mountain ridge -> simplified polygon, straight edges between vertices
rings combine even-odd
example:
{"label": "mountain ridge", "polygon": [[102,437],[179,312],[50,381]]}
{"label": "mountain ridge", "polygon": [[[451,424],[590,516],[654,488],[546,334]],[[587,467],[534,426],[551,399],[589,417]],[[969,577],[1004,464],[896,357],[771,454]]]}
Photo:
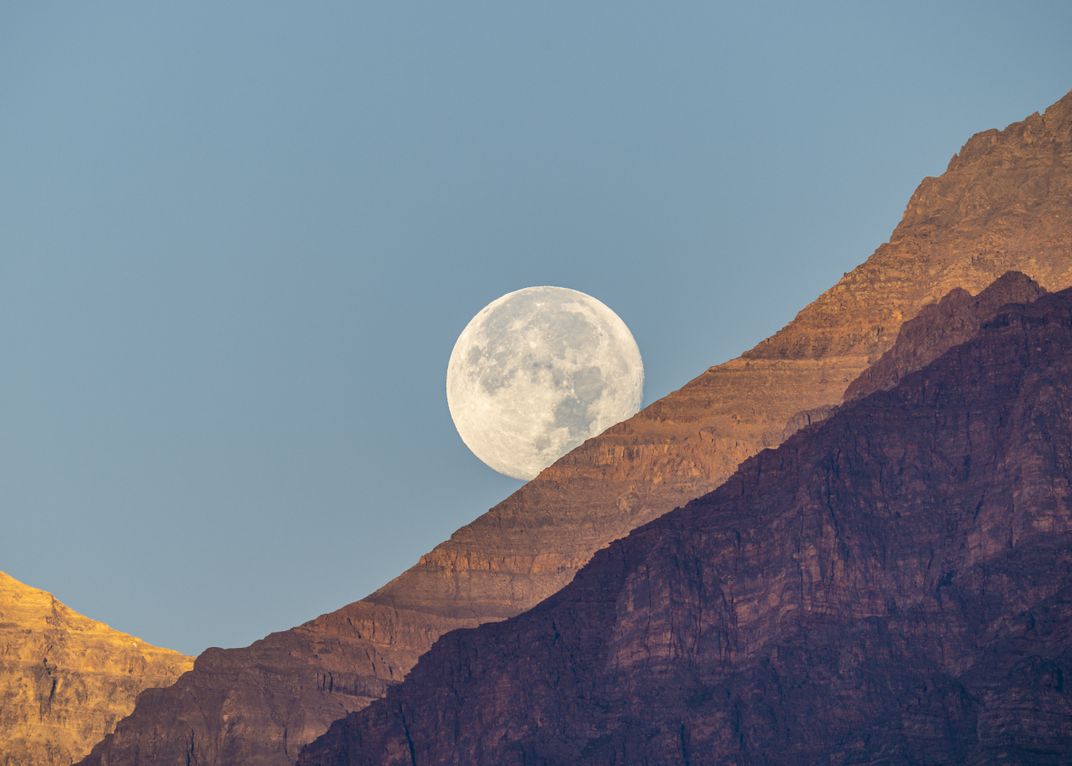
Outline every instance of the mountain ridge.
{"label": "mountain ridge", "polygon": [[1072,695],[1064,682],[1072,668],[1072,289],[1002,307],[969,339],[888,388],[851,401],[826,420],[749,459],[717,490],[647,524],[598,552],[568,586],[518,617],[446,635],[384,699],[339,721],[303,751],[299,766],[354,766],[402,764],[818,763],[1060,763],[1072,756]]}
{"label": "mountain ridge", "polygon": [[1045,293],[1036,282],[1020,272],[1013,271],[1005,274],[975,296],[960,288],[956,288],[936,303],[928,305],[913,318],[902,325],[894,345],[847,387],[844,397],[845,402],[857,399],[879,390],[892,388],[906,372],[919,369],[945,351],[970,339],[982,322],[1004,304],[1032,302]]}
{"label": "mountain ridge", "polygon": [[798,413],[839,403],[847,385],[892,345],[902,323],[958,286],[976,293],[1008,270],[1020,270],[1049,290],[1072,283],[1072,92],[1051,108],[983,139],[971,139],[944,175],[921,183],[891,239],[777,333],[738,358],[707,370],[674,392],[570,452],[508,498],[421,557],[415,565],[367,598],[238,650],[209,649],[198,658],[194,670],[170,689],[144,694],[133,713],[83,763],[90,764],[184,763],[192,741],[202,763],[284,764],[335,719],[364,706],[402,678],[437,637],[450,630],[511,617],[563,587],[596,551],[638,526],[720,485],[745,458],[781,442],[787,422]]}
{"label": "mountain ridge", "polygon": [[133,711],[136,696],[145,686],[168,685],[193,665],[193,659],[171,650],[157,647],[74,611],[50,593],[23,583],[0,571],[0,765],[9,766],[32,764],[39,766],[65,766],[86,755],[119,719]]}

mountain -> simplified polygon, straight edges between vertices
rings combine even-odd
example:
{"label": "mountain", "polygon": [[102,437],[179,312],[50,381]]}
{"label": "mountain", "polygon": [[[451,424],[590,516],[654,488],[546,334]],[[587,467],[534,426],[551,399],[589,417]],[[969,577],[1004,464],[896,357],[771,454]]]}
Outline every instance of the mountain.
{"label": "mountain", "polygon": [[[939,301],[923,307],[917,316],[901,325],[895,344],[872,365],[864,370],[845,390],[842,401],[852,401],[875,391],[892,388],[905,375],[920,369],[949,349],[971,338],[984,320],[992,316],[995,310],[1009,303],[1028,303],[1046,293],[1035,281],[1020,272],[1010,271],[975,296],[960,288],[955,288]],[[837,410],[839,405],[831,404],[798,413],[788,421],[783,432],[783,440],[805,427],[820,422]]]}
{"label": "mountain", "polygon": [[0,765],[5,766],[65,766],[87,754],[95,742],[114,727],[116,721],[133,711],[136,695],[146,687],[170,685],[182,673],[190,669],[194,660],[173,651],[159,648],[74,612],[47,592],[30,587],[0,571]]}
{"label": "mountain", "polygon": [[975,294],[1008,270],[1019,270],[1050,291],[1072,284],[1072,92],[1042,114],[971,138],[941,177],[923,180],[890,240],[775,335],[741,357],[712,368],[678,390],[569,453],[500,504],[454,534],[399,577],[365,599],[238,650],[206,650],[189,673],[169,689],[143,695],[134,712],[86,759],[85,764],[287,764],[337,717],[367,705],[403,677],[437,637],[451,629],[504,619],[531,607],[568,583],[595,552],[636,527],[720,485],[744,459],[781,442],[788,422],[801,413],[840,403],[846,386],[891,347],[903,322],[957,287]]}
{"label": "mountain", "polygon": [[301,766],[396,764],[526,764],[1067,763],[1072,761],[1072,480],[1072,289],[1030,303],[1006,306],[972,338],[893,387],[847,404],[827,420],[748,460],[721,488],[649,524],[598,553],[569,586],[522,616],[445,636],[385,698],[337,723],[302,754]]}
{"label": "mountain", "polygon": [[1008,303],[1030,303],[1045,293],[1034,280],[1019,272],[1008,272],[975,296],[960,288],[956,288],[938,302],[924,307],[916,317],[904,323],[893,347],[849,385],[843,397],[845,401],[853,401],[876,391],[893,388],[905,374],[918,370],[954,346],[967,341],[977,332],[982,322],[992,316],[997,309]]}

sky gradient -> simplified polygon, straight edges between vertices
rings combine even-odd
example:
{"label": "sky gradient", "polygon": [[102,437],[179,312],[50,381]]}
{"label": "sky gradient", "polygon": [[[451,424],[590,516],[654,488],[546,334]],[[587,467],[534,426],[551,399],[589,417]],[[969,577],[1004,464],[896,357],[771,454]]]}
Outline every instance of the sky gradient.
{"label": "sky gradient", "polygon": [[444,392],[445,368],[456,336],[478,310],[501,294],[532,285],[559,285],[590,293],[614,309],[631,328],[645,360],[645,404],[768,336],[887,238],[921,177],[939,174],[970,134],[1024,118],[1072,89],[1072,4],[1061,2],[743,4],[539,3],[142,3],[56,4],[37,2],[0,7],[0,530],[0,570],[54,593],[75,609],[161,645],[189,652],[243,644],[364,596],[518,486],[473,458],[451,425]]}

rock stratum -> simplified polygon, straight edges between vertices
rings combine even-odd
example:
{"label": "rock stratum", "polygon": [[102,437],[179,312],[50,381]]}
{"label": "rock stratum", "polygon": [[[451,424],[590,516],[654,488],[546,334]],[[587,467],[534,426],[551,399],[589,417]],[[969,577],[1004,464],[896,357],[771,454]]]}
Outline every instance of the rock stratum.
{"label": "rock stratum", "polygon": [[516,492],[420,559],[416,565],[365,599],[238,650],[206,650],[189,673],[168,689],[143,694],[133,714],[96,748],[84,764],[287,764],[335,719],[368,705],[405,677],[416,661],[445,631],[513,617],[564,587],[596,551],[633,529],[722,484],[743,460],[783,441],[789,424],[840,403],[847,385],[891,347],[903,323],[958,287],[974,295],[1010,269],[1020,271],[1049,291],[1072,284],[1072,97],[1071,93],[1040,115],[971,137],[942,176],[923,180],[890,240],[776,334],[740,357],[712,368],[673,393],[572,451]]}
{"label": "rock stratum", "polygon": [[0,765],[5,766],[67,766],[88,753],[92,746],[133,710],[136,695],[147,687],[171,685],[180,674],[192,668],[193,658],[152,645],[76,613],[47,592],[30,587],[0,571]]}
{"label": "rock stratum", "polygon": [[1004,307],[971,339],[894,386],[843,406],[830,419],[747,461],[722,487],[601,550],[568,587],[520,617],[446,635],[385,698],[337,723],[303,753],[299,766],[665,764],[797,764],[801,763],[1054,764],[1072,762],[1072,367],[1072,289],[1036,301]]}
{"label": "rock stratum", "polygon": [[862,373],[845,391],[844,400],[851,401],[881,390],[893,388],[906,374],[920,369],[954,346],[967,341],[978,331],[980,325],[1004,305],[1012,303],[1031,303],[1046,292],[1033,280],[1021,273],[1013,271],[1006,274],[975,296],[957,287],[938,302],[924,307],[916,317],[904,323],[893,347]]}

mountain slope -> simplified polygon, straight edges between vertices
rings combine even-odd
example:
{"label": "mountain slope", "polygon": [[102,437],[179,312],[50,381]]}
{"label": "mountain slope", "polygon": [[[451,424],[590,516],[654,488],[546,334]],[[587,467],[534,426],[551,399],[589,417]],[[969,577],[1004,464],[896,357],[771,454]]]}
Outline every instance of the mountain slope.
{"label": "mountain slope", "polygon": [[1009,272],[975,296],[960,288],[956,288],[938,302],[924,307],[916,317],[904,323],[899,332],[895,345],[867,369],[847,388],[844,397],[845,401],[852,401],[879,390],[891,389],[906,374],[920,369],[954,346],[967,341],[976,333],[983,321],[991,317],[997,309],[1008,303],[1030,303],[1045,293],[1033,280],[1019,272]]}
{"label": "mountain slope", "polygon": [[360,764],[1068,763],[1072,754],[1072,558],[1072,289],[1028,304],[1007,306],[974,337],[894,387],[844,406],[831,419],[748,461],[724,486],[601,550],[566,588],[519,618],[446,635],[384,700],[337,723],[302,755],[301,766]]}
{"label": "mountain slope", "polygon": [[638,526],[719,485],[748,457],[781,442],[787,421],[799,413],[839,403],[846,386],[891,346],[902,323],[956,287],[975,293],[1009,270],[1020,270],[1049,290],[1072,284],[1072,97],[1070,93],[1040,116],[971,138],[941,177],[923,181],[891,239],[772,338],[741,357],[712,368],[677,391],[569,453],[521,489],[420,559],[416,565],[366,599],[238,650],[209,650],[198,658],[194,670],[172,688],[143,696],[133,715],[86,760],[87,764],[185,764],[193,751],[196,763],[284,764],[345,711],[360,709],[401,679],[434,640],[448,630],[506,618],[532,606],[566,584],[594,552]]}
{"label": "mountain slope", "polygon": [[[916,316],[902,325],[893,346],[849,384],[842,398],[843,402],[853,401],[875,391],[893,388],[906,374],[919,370],[951,348],[970,339],[984,321],[992,316],[996,310],[1008,303],[1030,303],[1046,293],[1035,281],[1018,271],[1009,271],[975,296],[960,288],[955,288],[939,301],[924,306]],[[798,413],[788,421],[783,431],[783,440],[805,427],[822,421],[838,410],[839,405],[831,404]]]}
{"label": "mountain slope", "polygon": [[133,709],[136,695],[147,686],[167,686],[192,666],[193,660],[174,651],[158,648],[74,612],[48,593],[26,585],[0,571],[0,763],[4,766],[65,766],[88,753],[92,745]]}

